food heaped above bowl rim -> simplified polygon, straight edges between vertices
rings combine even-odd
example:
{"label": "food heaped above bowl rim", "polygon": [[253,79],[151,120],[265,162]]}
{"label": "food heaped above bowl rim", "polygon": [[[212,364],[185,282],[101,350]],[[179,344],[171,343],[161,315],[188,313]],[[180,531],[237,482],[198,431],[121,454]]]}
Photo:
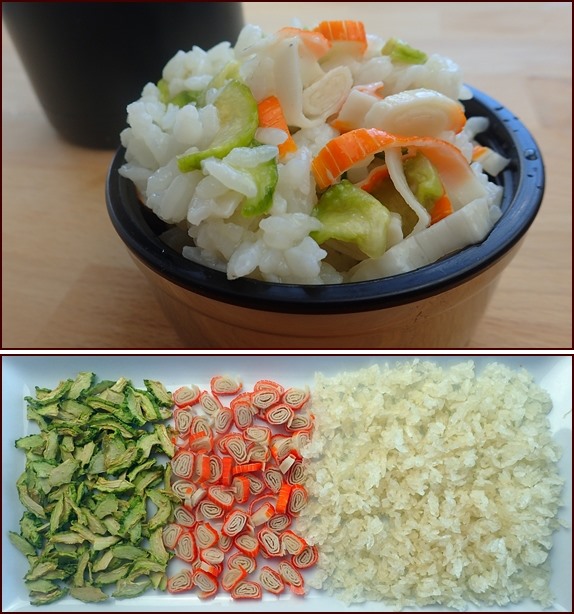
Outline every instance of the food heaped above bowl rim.
{"label": "food heaped above bowl rim", "polygon": [[380,279],[353,283],[314,285],[275,283],[246,278],[228,280],[224,273],[190,261],[165,244],[158,236],[168,227],[140,202],[132,182],[119,175],[118,170],[124,161],[125,150],[120,148],[113,159],[106,182],[106,196],[109,215],[116,230],[133,254],[153,270],[180,286],[208,297],[252,308],[277,311],[308,313],[330,313],[368,310],[414,301],[447,289],[475,276],[498,260],[525,235],[539,210],[545,186],[545,174],[541,152],[529,131],[514,114],[493,98],[474,88],[470,88],[474,97],[463,102],[468,117],[484,115],[490,122],[489,129],[477,139],[510,159],[510,163],[496,180],[504,188],[501,206],[502,216],[485,240],[414,271]]}
{"label": "food heaped above bowl rim", "polygon": [[[509,250],[526,230],[540,205],[544,184],[542,159],[528,130],[496,101],[464,84],[459,67],[447,57],[421,51],[398,39],[366,34],[364,24],[357,21],[324,21],[312,29],[286,27],[269,36],[256,26],[245,25],[234,48],[227,42],[208,50],[180,51],[165,64],[161,81],[144,86],[141,98],[127,107],[127,127],[121,134],[123,146],[112,163],[109,183],[122,176],[136,188],[107,194],[113,222],[130,248],[144,263],[179,285],[204,295],[240,305],[281,311],[353,311],[401,303],[437,293],[475,275]],[[145,218],[162,243],[160,262],[129,233],[125,233],[112,205],[120,198],[132,205],[140,200],[158,219]],[[171,260],[176,243],[183,256]],[[225,283],[216,271],[226,271]]]}

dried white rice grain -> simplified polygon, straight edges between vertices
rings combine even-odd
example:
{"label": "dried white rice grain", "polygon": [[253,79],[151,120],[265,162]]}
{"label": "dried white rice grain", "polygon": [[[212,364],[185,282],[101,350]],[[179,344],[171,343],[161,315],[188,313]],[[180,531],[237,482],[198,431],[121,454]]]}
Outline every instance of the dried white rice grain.
{"label": "dried white rice grain", "polygon": [[346,602],[381,601],[394,608],[417,607],[434,604],[465,610],[468,604],[501,605],[530,598],[547,607],[552,603],[548,557],[553,532],[560,526],[556,518],[563,481],[555,467],[560,448],[553,442],[547,415],[551,407],[550,398],[525,371],[515,371],[495,362],[476,375],[471,361],[445,368],[416,360],[392,367],[378,365],[332,377],[316,374],[312,397],[315,426],[313,441],[301,452],[312,461],[307,468],[309,503],[299,518],[299,530],[320,549],[318,571],[308,584],[328,591]]}

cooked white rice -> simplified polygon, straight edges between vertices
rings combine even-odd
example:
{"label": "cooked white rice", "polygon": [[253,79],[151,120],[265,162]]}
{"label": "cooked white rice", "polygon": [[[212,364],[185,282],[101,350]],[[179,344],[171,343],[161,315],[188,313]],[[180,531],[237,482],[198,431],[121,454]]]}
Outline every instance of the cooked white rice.
{"label": "cooked white rice", "polygon": [[319,571],[310,579],[310,585],[327,590],[346,602],[381,601],[398,608],[434,604],[463,609],[469,604],[502,605],[530,597],[547,607],[551,602],[549,556],[563,481],[556,470],[560,451],[552,439],[547,415],[551,408],[550,396],[535,384],[530,374],[493,363],[477,374],[471,361],[447,368],[416,360],[396,366],[372,367],[331,377],[316,374],[312,408],[316,418],[314,438],[303,454],[309,459],[308,486],[311,499],[298,524],[309,540],[320,547]]}
{"label": "cooked white rice", "polygon": [[[410,255],[406,257],[402,251],[383,265],[349,271],[358,261],[335,259],[336,268],[328,262],[328,251],[308,236],[321,223],[311,214],[318,200],[316,186],[310,169],[312,160],[327,142],[340,133],[326,121],[335,117],[344,101],[315,118],[304,114],[310,99],[322,100],[321,79],[335,71],[349,87],[384,81],[384,96],[419,88],[431,89],[455,100],[469,97],[459,67],[447,58],[434,54],[422,65],[397,65],[381,52],[386,40],[369,34],[367,51],[360,59],[352,54],[336,53],[320,63],[306,54],[299,39],[266,34],[256,26],[248,25],[241,32],[234,48],[226,41],[207,51],[195,47],[189,52],[179,51],[164,67],[163,80],[170,98],[189,91],[205,90],[205,105],[165,103],[159,87],[150,82],[144,87],[141,98],[127,107],[127,127],[120,136],[126,151],[126,161],[119,173],[133,181],[143,202],[161,219],[182,229],[180,234],[167,234],[186,258],[226,272],[229,279],[250,276],[268,281],[310,284],[335,283],[402,272],[412,267],[412,262],[427,262],[430,257],[423,243],[413,242],[405,246]],[[257,102],[270,95],[278,96],[298,149],[285,159],[277,161],[278,181],[270,210],[254,218],[244,218],[240,212],[242,200],[254,194],[256,187],[246,169],[263,160],[277,157],[277,146],[286,138],[284,131],[260,127],[255,136],[262,145],[233,151],[223,159],[209,158],[203,161],[200,169],[182,173],[177,166],[177,157],[187,152],[208,149],[220,127],[218,112],[213,103],[220,90],[209,86],[214,77],[233,64],[238,65],[239,77],[250,89]],[[483,178],[485,187],[480,196],[485,222],[476,233],[457,241],[440,240],[442,255],[483,238],[499,217],[500,188],[488,182],[479,165],[473,165],[476,175]],[[440,138],[454,143],[470,161],[473,135],[464,130],[460,134],[444,133]],[[445,229],[448,239],[470,224],[453,216],[454,229]],[[366,164],[361,163],[348,174],[356,182],[366,174]],[[389,247],[403,238],[396,235],[397,223],[389,233]],[[275,241],[280,226],[281,241]]]}

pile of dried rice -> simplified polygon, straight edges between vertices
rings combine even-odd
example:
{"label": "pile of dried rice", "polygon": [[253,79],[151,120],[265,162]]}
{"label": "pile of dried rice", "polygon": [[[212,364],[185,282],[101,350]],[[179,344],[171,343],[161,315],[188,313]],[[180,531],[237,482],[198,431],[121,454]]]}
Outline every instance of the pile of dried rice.
{"label": "pile of dried rice", "polygon": [[313,407],[316,418],[316,435],[304,454],[310,459],[308,486],[312,498],[299,523],[309,540],[320,546],[319,570],[309,584],[324,589],[348,603],[379,599],[396,607],[419,606],[436,603],[463,609],[470,603],[502,605],[529,597],[547,606],[551,603],[549,555],[563,483],[556,466],[561,451],[552,441],[547,415],[551,408],[550,396],[535,384],[529,374],[492,363],[477,375],[472,361],[446,368],[416,360],[394,367],[372,367],[331,378],[316,374]]}

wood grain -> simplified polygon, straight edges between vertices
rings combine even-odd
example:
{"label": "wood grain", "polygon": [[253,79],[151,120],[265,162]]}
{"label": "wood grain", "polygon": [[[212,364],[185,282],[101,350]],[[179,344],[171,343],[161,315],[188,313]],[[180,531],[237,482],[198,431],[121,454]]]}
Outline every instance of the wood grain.
{"label": "wood grain", "polygon": [[[467,82],[486,92],[511,109],[529,128],[543,151],[548,182],[542,208],[517,255],[504,273],[492,302],[470,345],[475,348],[572,348],[572,232],[572,170],[571,3],[429,3],[248,3],[244,4],[245,19],[271,32],[297,18],[307,25],[326,19],[351,18],[365,20],[368,30],[384,36],[398,36],[423,49],[453,57],[464,69]],[[2,50],[2,125],[3,131],[2,198],[3,348],[174,348],[183,347],[111,225],[105,209],[104,182],[113,152],[84,149],[64,143],[49,125],[39,105],[6,30],[3,25]]]}

